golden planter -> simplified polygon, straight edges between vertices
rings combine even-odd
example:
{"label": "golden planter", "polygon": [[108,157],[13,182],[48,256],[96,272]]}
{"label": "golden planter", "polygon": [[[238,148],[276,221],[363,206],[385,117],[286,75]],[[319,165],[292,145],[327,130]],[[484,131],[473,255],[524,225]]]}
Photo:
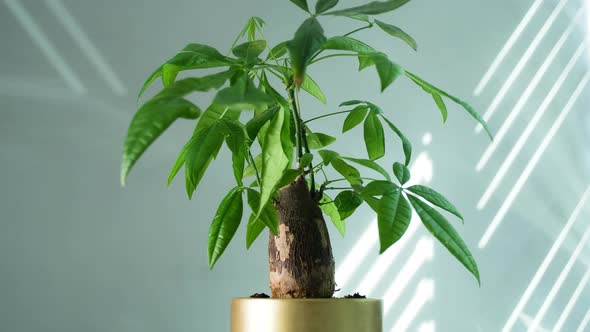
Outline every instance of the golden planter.
{"label": "golden planter", "polygon": [[231,332],[382,332],[382,308],[380,300],[372,299],[272,299],[250,298],[233,298],[231,308]]}

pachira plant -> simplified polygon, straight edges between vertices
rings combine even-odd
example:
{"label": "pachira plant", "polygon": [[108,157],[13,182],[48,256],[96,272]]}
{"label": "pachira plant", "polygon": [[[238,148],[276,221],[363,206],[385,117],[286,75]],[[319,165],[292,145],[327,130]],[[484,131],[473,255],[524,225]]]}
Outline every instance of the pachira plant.
{"label": "pachira plant", "polygon": [[[181,150],[168,178],[169,184],[184,166],[187,195],[192,197],[211,163],[225,145],[232,155],[231,164],[236,184],[221,201],[210,226],[208,238],[208,256],[211,269],[232,240],[244,216],[244,200],[250,209],[246,234],[246,246],[250,246],[265,229],[269,229],[269,260],[270,286],[273,297],[332,297],[335,290],[335,265],[324,215],[329,218],[341,234],[345,234],[345,223],[364,202],[376,212],[381,254],[400,240],[410,223],[413,208],[424,225],[479,282],[478,267],[469,249],[439,208],[463,219],[452,203],[433,189],[420,185],[406,185],[410,178],[411,143],[389,117],[388,109],[365,100],[347,100],[339,103],[340,110],[319,114],[303,111],[299,99],[302,91],[326,104],[326,96],[309,74],[331,58],[345,56],[357,58],[359,71],[374,67],[383,92],[397,79],[405,76],[432,98],[444,121],[447,117],[447,101],[457,104],[480,123],[492,137],[486,123],[471,106],[398,65],[384,53],[351,36],[360,30],[377,28],[416,50],[416,41],[400,28],[372,17],[392,11],[406,4],[409,0],[376,1],[349,9],[334,9],[339,0],[317,0],[313,14],[306,0],[289,0],[309,15],[289,40],[270,46],[263,36],[264,21],[259,16],[249,19],[226,55],[207,45],[191,43],[155,70],[141,88],[140,95],[157,79],[162,79],[163,89],[141,105],[131,122],[123,149],[121,180],[123,184],[130,170],[149,146],[177,119],[197,120],[194,132]],[[325,148],[337,139],[313,128],[313,121],[325,117],[342,117],[342,134],[362,124],[365,156],[347,156]],[[336,16],[361,26],[349,32],[327,37],[320,23],[321,16]],[[378,164],[386,151],[386,133],[389,129],[401,143],[404,158],[387,167]],[[205,111],[185,98],[189,93],[218,90]],[[177,79],[181,71],[217,68],[216,73]],[[336,178],[327,178],[326,168],[333,169]],[[366,171],[373,172],[380,180],[364,175]]]}

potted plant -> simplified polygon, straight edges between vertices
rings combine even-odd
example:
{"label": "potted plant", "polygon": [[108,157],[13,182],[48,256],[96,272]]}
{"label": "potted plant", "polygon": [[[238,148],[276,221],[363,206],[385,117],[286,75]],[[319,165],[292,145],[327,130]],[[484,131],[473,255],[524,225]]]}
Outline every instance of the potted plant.
{"label": "potted plant", "polygon": [[[462,219],[461,215],[447,199],[432,189],[421,185],[405,186],[410,177],[411,143],[387,116],[387,110],[367,100],[348,100],[340,103],[341,110],[313,116],[301,109],[299,98],[302,90],[326,104],[324,93],[307,73],[332,57],[351,56],[358,59],[358,70],[375,67],[383,91],[399,77],[405,76],[430,95],[446,121],[448,100],[460,105],[490,132],[485,122],[471,106],[399,66],[386,55],[351,35],[361,30],[377,28],[417,49],[414,39],[398,27],[372,17],[395,10],[410,0],[377,1],[347,9],[334,9],[339,0],[317,0],[313,14],[306,0],[289,0],[310,15],[298,28],[292,38],[271,47],[263,37],[264,20],[257,17],[250,18],[231,46],[231,57],[203,44],[190,44],[154,71],[141,88],[140,95],[157,79],[161,79],[164,88],[140,107],[131,122],[124,145],[121,172],[122,185],[135,163],[155,139],[179,118],[197,120],[193,135],[183,147],[169,175],[169,184],[184,166],[187,195],[191,198],[210,164],[224,145],[231,151],[233,174],[236,184],[220,202],[210,227],[208,239],[208,256],[211,269],[232,239],[242,219],[245,201],[251,210],[247,224],[247,248],[267,227],[269,231],[269,271],[271,299],[234,299],[232,306],[232,331],[381,331],[380,300],[362,299],[333,299],[336,286],[334,261],[324,214],[344,235],[345,221],[365,202],[376,212],[381,253],[396,243],[408,228],[413,208],[426,228],[480,281],[477,265],[465,243],[444,216],[434,208],[441,208]],[[362,125],[367,158],[345,156],[325,147],[337,139],[320,132],[313,125],[314,119],[343,116],[342,133]],[[401,140],[405,160],[392,164],[392,174],[376,162],[385,154],[385,126]],[[318,20],[327,14],[360,23],[361,27],[341,35],[326,37]],[[191,93],[217,90],[213,100],[204,111],[184,97]],[[183,70],[216,68],[216,73],[177,79],[177,75]],[[365,176],[366,169],[383,178],[375,179]],[[329,178],[324,171],[330,167],[338,177]]]}

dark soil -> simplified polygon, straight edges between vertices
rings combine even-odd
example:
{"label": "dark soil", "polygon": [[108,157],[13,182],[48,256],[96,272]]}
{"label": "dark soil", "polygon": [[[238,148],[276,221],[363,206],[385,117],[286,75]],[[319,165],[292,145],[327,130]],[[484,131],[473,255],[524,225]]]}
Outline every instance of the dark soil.
{"label": "dark soil", "polygon": [[366,296],[365,295],[361,295],[357,292],[352,295],[347,295],[343,298],[348,299],[366,299]]}
{"label": "dark soil", "polygon": [[270,296],[264,293],[256,293],[252,295],[251,294],[250,298],[270,298]]}

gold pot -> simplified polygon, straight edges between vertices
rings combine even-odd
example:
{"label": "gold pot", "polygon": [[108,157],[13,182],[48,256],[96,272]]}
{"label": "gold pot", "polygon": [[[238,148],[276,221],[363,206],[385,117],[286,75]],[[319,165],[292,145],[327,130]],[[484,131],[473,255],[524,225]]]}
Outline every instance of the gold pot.
{"label": "gold pot", "polygon": [[380,300],[372,299],[272,299],[250,298],[233,298],[231,308],[231,332],[382,332],[382,309]]}

